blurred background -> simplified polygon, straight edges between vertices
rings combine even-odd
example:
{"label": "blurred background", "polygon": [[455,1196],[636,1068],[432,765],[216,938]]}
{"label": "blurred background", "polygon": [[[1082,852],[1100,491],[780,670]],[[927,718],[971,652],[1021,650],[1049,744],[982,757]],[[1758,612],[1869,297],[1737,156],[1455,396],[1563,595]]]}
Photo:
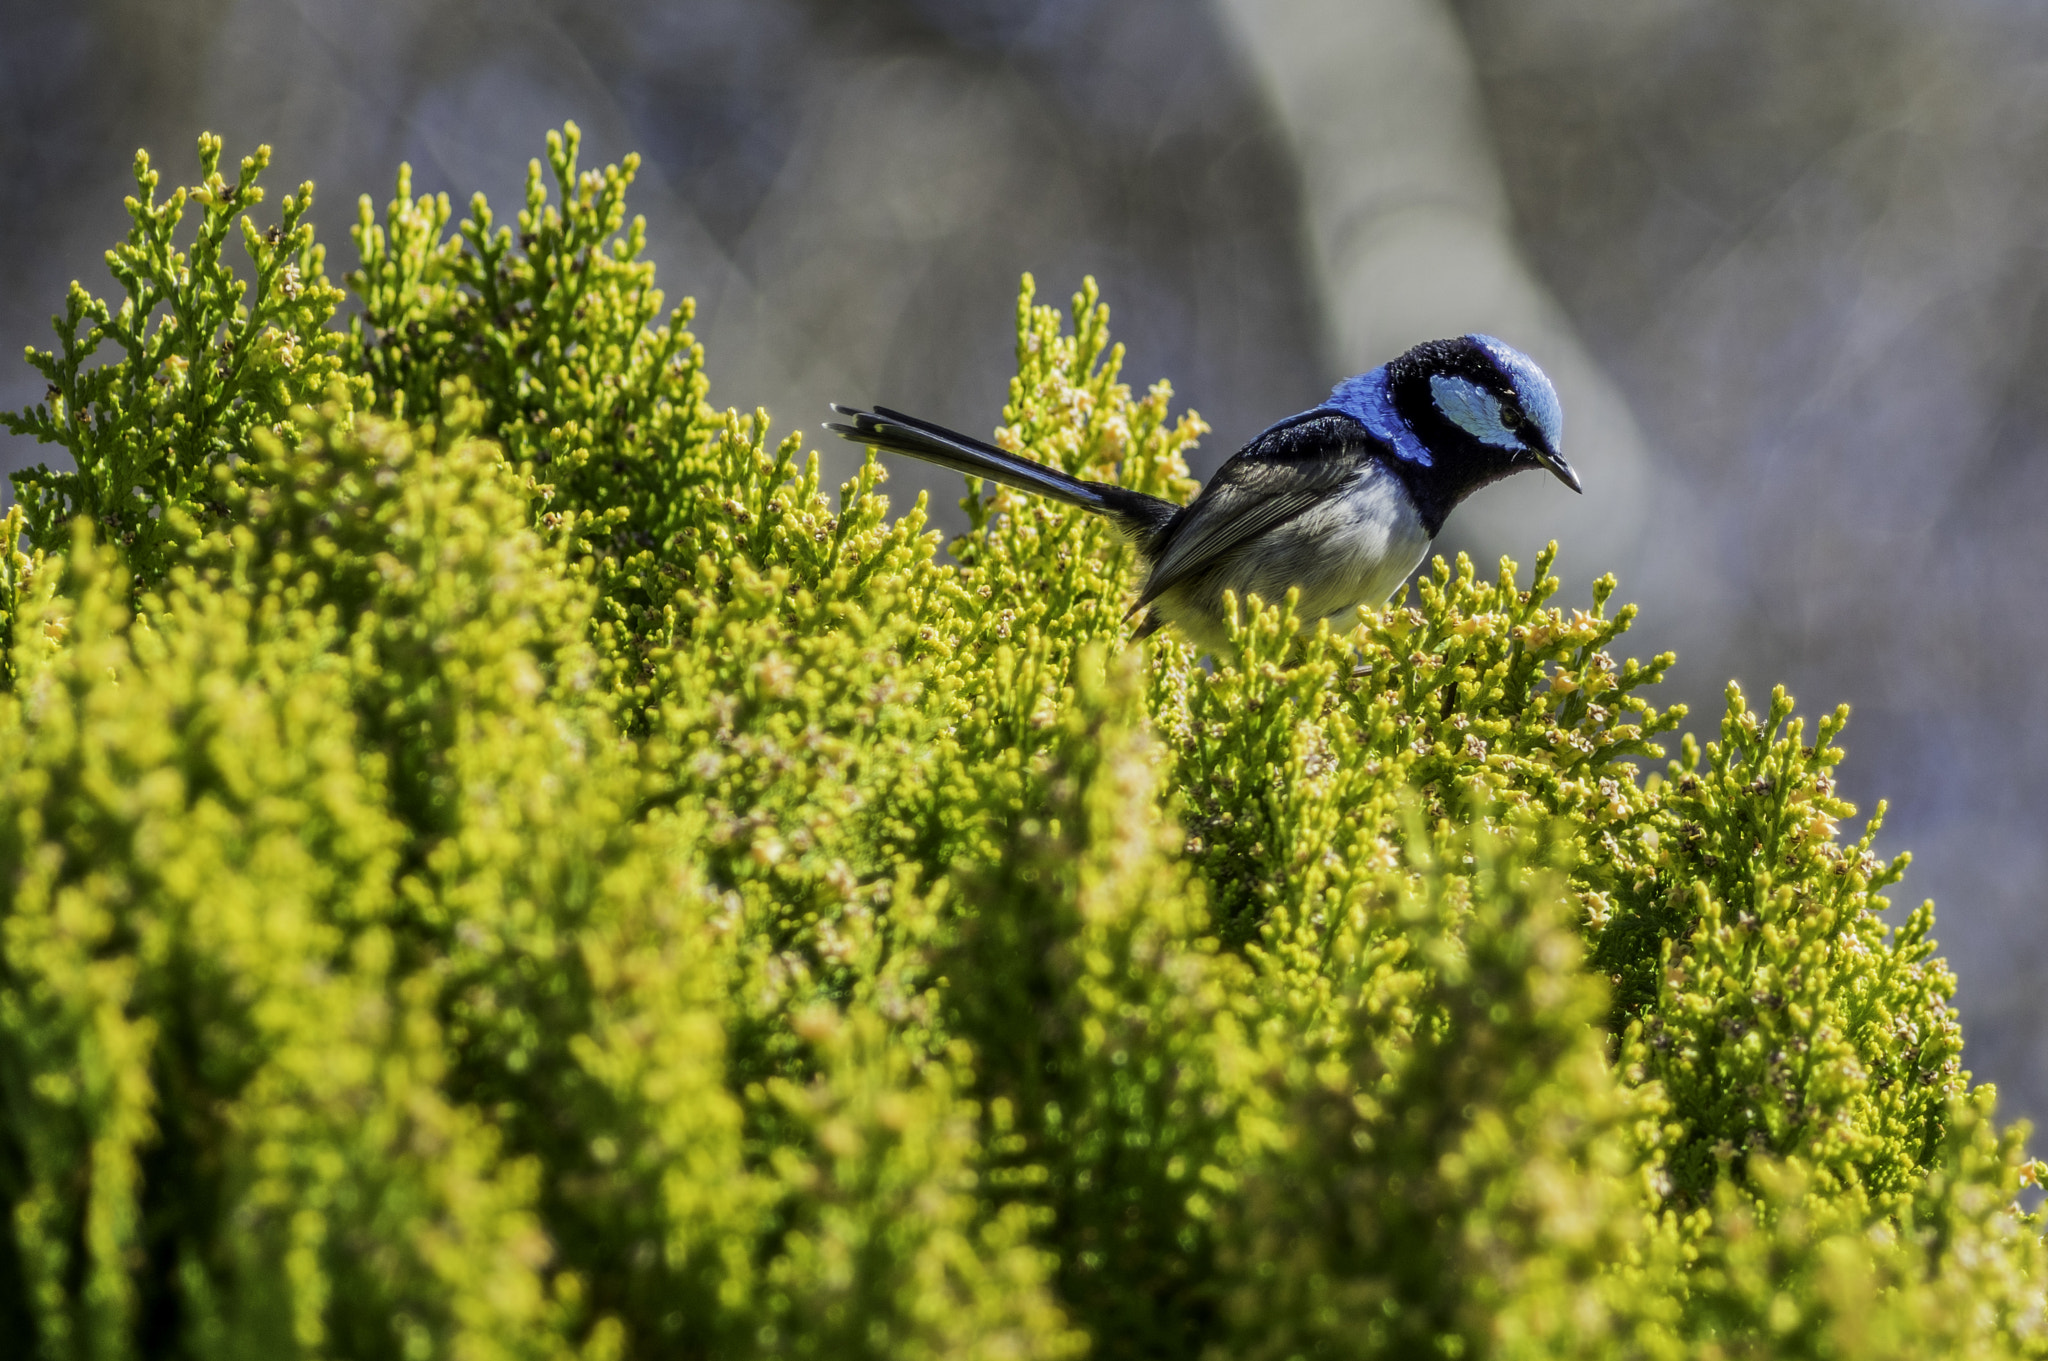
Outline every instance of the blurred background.
{"label": "blurred background", "polygon": [[[1811,713],[1850,701],[1845,792],[1863,808],[1892,802],[1880,847],[1918,855],[1897,903],[1935,897],[1975,1074],[2001,1085],[2004,1114],[2048,1117],[2048,987],[2041,984],[2048,861],[2048,11],[2027,0],[1346,0],[448,0],[0,0],[0,343],[45,345],[69,279],[108,291],[101,252],[123,233],[132,152],[147,145],[170,184],[190,181],[197,132],[222,132],[231,159],[271,142],[270,201],[309,177],[333,276],[354,267],[347,231],[363,193],[383,211],[400,160],[461,207],[480,188],[507,219],[547,128],[578,120],[587,164],[644,154],[635,195],[668,296],[695,295],[718,405],[771,407],[781,428],[816,425],[828,401],[885,401],[985,435],[1005,400],[1017,276],[1030,269],[1049,301],[1098,276],[1137,384],[1162,376],[1213,424],[1200,475],[1273,419],[1317,403],[1332,382],[1430,336],[1485,329],[1531,352],[1560,382],[1583,499],[1542,478],[1513,479],[1462,507],[1440,546],[1521,559],[1559,536],[1569,596],[1608,569],[1643,607],[1635,651],[1678,650],[1674,688],[1710,733],[1731,676],[1759,699],[1782,679]],[[922,487],[955,526],[959,479],[904,469],[889,484],[900,505]],[[39,401],[42,380],[12,357],[0,361],[0,405]],[[7,469],[41,461],[35,445],[0,435]]]}

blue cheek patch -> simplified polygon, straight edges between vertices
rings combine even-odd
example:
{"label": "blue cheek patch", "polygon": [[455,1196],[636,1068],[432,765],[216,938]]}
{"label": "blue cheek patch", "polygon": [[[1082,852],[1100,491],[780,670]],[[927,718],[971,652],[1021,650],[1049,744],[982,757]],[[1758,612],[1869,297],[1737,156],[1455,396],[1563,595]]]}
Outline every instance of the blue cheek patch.
{"label": "blue cheek patch", "polygon": [[1562,450],[1562,412],[1560,400],[1550,380],[1528,356],[1494,337],[1475,333],[1468,338],[1483,348],[1509,382],[1525,415],[1536,425],[1551,450]]}
{"label": "blue cheek patch", "polygon": [[1429,379],[1433,401],[1446,418],[1483,443],[1506,450],[1522,450],[1527,447],[1504,423],[1499,399],[1472,381],[1461,377],[1434,375]]}
{"label": "blue cheek patch", "polygon": [[1403,460],[1424,467],[1432,467],[1434,461],[1429,451],[1395,410],[1389,390],[1387,368],[1382,367],[1343,381],[1335,387],[1325,407],[1352,417]]}

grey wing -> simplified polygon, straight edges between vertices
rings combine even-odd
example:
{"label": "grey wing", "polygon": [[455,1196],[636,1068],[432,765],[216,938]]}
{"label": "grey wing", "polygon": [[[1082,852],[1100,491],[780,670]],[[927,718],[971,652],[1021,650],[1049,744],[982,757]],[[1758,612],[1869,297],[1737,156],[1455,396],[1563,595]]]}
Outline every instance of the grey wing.
{"label": "grey wing", "polygon": [[1287,422],[1266,432],[1229,461],[1167,529],[1165,538],[1135,609],[1145,607],[1170,588],[1208,568],[1239,545],[1303,513],[1356,479],[1378,452],[1368,433],[1344,416]]}

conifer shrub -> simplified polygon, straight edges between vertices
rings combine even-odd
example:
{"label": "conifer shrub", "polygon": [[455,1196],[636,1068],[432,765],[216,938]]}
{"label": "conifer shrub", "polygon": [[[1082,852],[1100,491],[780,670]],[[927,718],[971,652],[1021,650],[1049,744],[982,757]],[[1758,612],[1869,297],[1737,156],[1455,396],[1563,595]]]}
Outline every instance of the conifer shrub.
{"label": "conifer shrub", "polygon": [[[1528,573],[1436,561],[1403,600],[1298,638],[1289,602],[1241,601],[1230,654],[1207,666],[1172,639],[1127,640],[1135,560],[1098,522],[1070,509],[970,484],[970,531],[943,557],[920,504],[895,515],[873,460],[833,496],[797,435],[773,439],[766,414],[713,409],[687,303],[668,310],[624,203],[634,164],[579,172],[573,126],[532,169],[516,225],[400,189],[381,221],[363,205],[345,323],[298,193],[260,224],[262,152],[229,184],[203,140],[200,183],[160,201],[145,157],[109,302],[75,286],[41,369],[49,398],[6,421],[62,448],[72,468],[19,475],[0,581],[8,647],[0,733],[0,1332],[39,1358],[191,1357],[2024,1357],[2048,1355],[2041,1226],[2014,1203],[2039,1170],[1966,1072],[1929,906],[1886,918],[1904,864],[1840,833],[1841,710],[1808,724],[1780,691],[1757,710],[1736,689],[1705,744],[1655,694],[1673,659],[1616,660],[1634,609],[1559,604],[1547,548]],[[1025,283],[1003,445],[1078,473],[1181,496],[1201,421],[1125,384],[1092,283],[1063,318]]]}

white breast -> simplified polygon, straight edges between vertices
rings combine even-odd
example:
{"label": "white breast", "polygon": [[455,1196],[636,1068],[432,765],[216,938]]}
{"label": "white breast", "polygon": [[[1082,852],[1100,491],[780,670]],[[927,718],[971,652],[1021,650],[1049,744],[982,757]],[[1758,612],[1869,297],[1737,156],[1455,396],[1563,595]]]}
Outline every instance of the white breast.
{"label": "white breast", "polygon": [[1381,606],[1422,559],[1431,541],[1398,474],[1375,462],[1349,488],[1321,505],[1234,548],[1211,567],[1167,588],[1151,608],[1203,651],[1220,654],[1229,644],[1222,599],[1225,590],[1278,605],[1295,586],[1302,591],[1296,616],[1309,627],[1326,616],[1338,631],[1353,627],[1357,605]]}
{"label": "white breast", "polygon": [[1328,616],[1334,628],[1347,629],[1354,623],[1353,610],[1361,604],[1379,607],[1420,563],[1431,541],[1405,486],[1395,473],[1375,461],[1348,491],[1267,534],[1254,563],[1247,563],[1260,595],[1271,602],[1281,600],[1292,585],[1301,587],[1300,616],[1305,622]]}

